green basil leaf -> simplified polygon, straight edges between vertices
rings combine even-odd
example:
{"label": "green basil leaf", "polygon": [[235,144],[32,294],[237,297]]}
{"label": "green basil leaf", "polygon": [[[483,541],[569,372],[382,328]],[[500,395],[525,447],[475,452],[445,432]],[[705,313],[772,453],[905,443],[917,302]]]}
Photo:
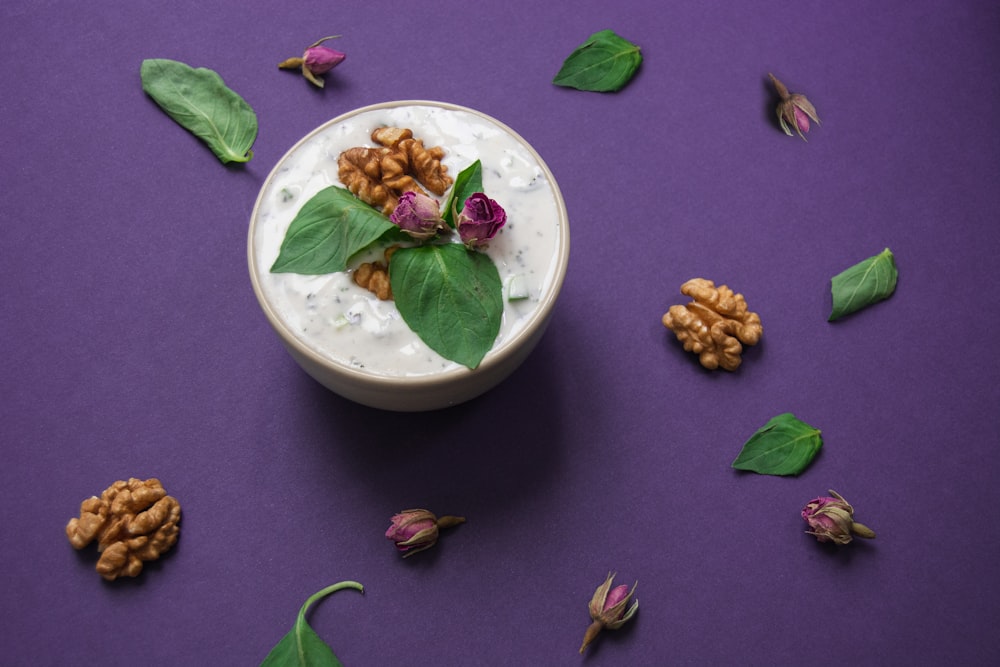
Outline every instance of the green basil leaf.
{"label": "green basil leaf", "polygon": [[275,273],[294,273],[316,275],[345,271],[350,257],[398,227],[385,216],[352,195],[348,190],[335,186],[329,186],[316,194],[304,204],[290,224],[279,251],[279,255],[270,270]]}
{"label": "green basil leaf", "polygon": [[454,184],[445,204],[442,217],[448,225],[454,228],[456,223],[457,212],[453,209],[458,208],[459,214],[465,202],[472,194],[483,192],[481,160],[477,160],[457,175]]}
{"label": "green basil leaf", "polygon": [[195,69],[183,63],[167,59],[147,59],[142,62],[140,71],[143,89],[172,119],[207,144],[221,162],[248,162],[253,156],[251,148],[257,136],[258,125],[255,113],[245,100],[225,85],[221,77],[213,70],[202,68]]}
{"label": "green basil leaf", "polygon": [[770,475],[796,475],[803,471],[813,460],[822,446],[821,432],[796,418],[792,413],[783,413],[771,419],[762,427],[756,431],[744,445],[739,455],[732,463],[732,468]]}
{"label": "green basil leaf", "polygon": [[407,325],[431,348],[445,358],[475,369],[493,345],[499,332],[503,310],[502,285],[496,266],[488,255],[467,249],[462,244],[450,243],[397,249],[389,264],[390,282],[397,308]]}
{"label": "green basil leaf", "polygon": [[341,589],[352,588],[363,592],[362,584],[351,581],[343,581],[325,588],[309,597],[300,609],[295,623],[290,631],[278,642],[261,663],[261,667],[343,667],[328,645],[322,640],[305,620],[306,611],[317,600]]}
{"label": "green basil leaf", "polygon": [[553,80],[554,84],[586,91],[605,92],[618,91],[631,80],[643,59],[638,46],[622,38],[610,30],[603,30],[592,35],[580,46],[570,54]]}
{"label": "green basil leaf", "polygon": [[887,298],[893,294],[897,283],[898,273],[892,252],[887,247],[882,252],[851,267],[831,279],[831,287],[833,307],[827,321],[833,321]]}

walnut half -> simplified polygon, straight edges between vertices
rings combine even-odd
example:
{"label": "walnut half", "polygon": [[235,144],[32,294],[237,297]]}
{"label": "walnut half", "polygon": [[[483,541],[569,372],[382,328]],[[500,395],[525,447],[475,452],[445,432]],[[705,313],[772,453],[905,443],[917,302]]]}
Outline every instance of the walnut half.
{"label": "walnut half", "polygon": [[698,354],[701,365],[710,370],[721,366],[724,370],[735,371],[740,365],[743,345],[756,345],[762,334],[762,325],[759,317],[756,313],[749,311],[743,295],[735,293],[725,285],[717,287],[712,281],[698,278],[683,283],[681,293],[694,298],[690,304],[672,306],[662,319],[664,325],[674,333],[686,351]]}
{"label": "walnut half", "polygon": [[389,215],[397,205],[399,197],[409,190],[427,195],[424,188],[441,197],[453,182],[441,160],[445,156],[442,147],[425,147],[421,140],[414,138],[410,128],[380,127],[372,131],[371,138],[379,147],[355,147],[342,152],[338,158],[338,178],[350,192],[363,201]]}
{"label": "walnut half", "polygon": [[393,245],[386,249],[383,254],[386,262],[364,262],[353,272],[353,279],[356,284],[372,292],[379,300],[392,300],[393,298],[388,272],[388,266],[392,256],[400,245]]}
{"label": "walnut half", "polygon": [[80,517],[71,519],[65,528],[67,536],[73,548],[82,549],[96,539],[101,555],[96,566],[97,572],[106,580],[113,580],[120,576],[136,577],[141,571],[144,562],[156,559],[176,543],[179,532],[180,506],[176,499],[166,493],[158,479],[141,480],[131,477],[128,481],[117,481],[106,489],[100,497],[92,496],[81,503]]}

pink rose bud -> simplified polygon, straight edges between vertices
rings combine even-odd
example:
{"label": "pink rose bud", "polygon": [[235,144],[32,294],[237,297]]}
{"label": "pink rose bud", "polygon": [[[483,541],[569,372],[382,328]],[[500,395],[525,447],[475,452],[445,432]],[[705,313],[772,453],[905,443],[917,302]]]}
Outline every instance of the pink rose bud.
{"label": "pink rose bud", "polygon": [[638,600],[633,601],[629,607],[629,601],[633,596],[637,583],[633,585],[631,591],[627,585],[620,585],[612,588],[614,574],[609,573],[604,583],[598,587],[589,604],[589,611],[592,622],[587,629],[580,650],[581,654],[603,629],[619,629],[634,616],[638,608]]}
{"label": "pink rose bud", "polygon": [[474,248],[485,245],[506,224],[506,212],[497,202],[489,198],[483,193],[475,193],[466,200],[463,209],[458,217],[456,226],[462,241],[468,248]]}
{"label": "pink rose bud", "polygon": [[315,75],[324,74],[344,60],[346,57],[345,53],[323,46],[316,45],[307,49],[304,55],[304,66]]}
{"label": "pink rose bud", "polygon": [[347,55],[338,51],[321,45],[326,41],[340,36],[324,37],[307,47],[302,57],[295,57],[287,59],[279,63],[278,67],[282,69],[299,69],[305,78],[318,87],[323,88],[325,84],[324,80],[317,76],[327,72],[345,59]]}
{"label": "pink rose bud", "polygon": [[393,541],[397,549],[406,557],[431,547],[436,543],[439,535],[439,529],[454,526],[465,522],[465,517],[449,516],[437,517],[429,511],[424,509],[409,509],[394,515],[391,519],[391,524],[385,534],[386,538]]}
{"label": "pink rose bud", "polygon": [[400,197],[397,205],[389,217],[392,222],[409,235],[417,239],[427,239],[436,235],[438,231],[447,227],[440,214],[438,202],[429,196],[411,191],[407,191]]}
{"label": "pink rose bud", "polygon": [[847,544],[851,542],[853,535],[870,539],[875,538],[875,533],[865,525],[853,521],[854,509],[845,499],[834,491],[830,490],[831,497],[819,497],[810,501],[801,512],[802,517],[809,525],[810,529],[806,533],[816,536],[819,542],[831,541],[837,544]]}
{"label": "pink rose bud", "polygon": [[808,132],[810,128],[810,119],[818,124],[819,120],[815,109],[805,96],[797,93],[789,93],[788,88],[772,74],[768,74],[780,98],[776,111],[781,128],[788,136],[792,136],[792,127],[801,138],[805,139],[804,133]]}

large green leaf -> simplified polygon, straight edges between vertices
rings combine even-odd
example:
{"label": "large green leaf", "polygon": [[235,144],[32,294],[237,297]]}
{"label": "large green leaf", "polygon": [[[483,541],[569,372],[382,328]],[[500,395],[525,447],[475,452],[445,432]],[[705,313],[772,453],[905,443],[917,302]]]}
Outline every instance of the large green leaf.
{"label": "large green leaf", "polygon": [[251,148],[257,136],[258,125],[255,113],[244,99],[226,86],[221,77],[210,69],[200,68],[196,69],[177,61],[166,59],[147,59],[142,62],[140,73],[143,89],[172,119],[204,142],[222,162],[248,162],[253,156]]}
{"label": "large green leaf", "polygon": [[344,581],[325,588],[309,597],[301,608],[292,629],[278,642],[261,663],[261,667],[343,667],[340,661],[325,642],[317,634],[305,620],[306,611],[317,600],[341,589],[352,588],[363,592],[362,584],[351,581]]}
{"label": "large green leaf", "polygon": [[496,266],[486,254],[466,249],[462,244],[452,243],[398,249],[389,263],[390,282],[397,308],[407,325],[431,348],[446,358],[475,369],[493,345],[499,332],[503,312],[502,285]]}
{"label": "large green leaf", "polygon": [[784,413],[775,416],[753,434],[732,464],[732,468],[770,475],[796,475],[803,471],[812,461],[822,446],[821,431],[799,420],[792,413]]}
{"label": "large green leaf", "polygon": [[856,264],[831,279],[831,287],[833,307],[827,321],[833,321],[892,296],[897,283],[898,273],[892,252],[887,248],[880,253]]}
{"label": "large green leaf", "polygon": [[278,257],[270,269],[273,273],[294,273],[316,275],[345,271],[350,257],[397,227],[388,218],[355,197],[348,190],[335,186],[329,186],[319,192],[306,202],[291,222],[281,246]]}
{"label": "large green leaf", "polygon": [[593,34],[570,54],[553,80],[554,84],[586,91],[607,92],[618,91],[630,81],[643,60],[640,47],[622,38],[610,30],[603,30]]}

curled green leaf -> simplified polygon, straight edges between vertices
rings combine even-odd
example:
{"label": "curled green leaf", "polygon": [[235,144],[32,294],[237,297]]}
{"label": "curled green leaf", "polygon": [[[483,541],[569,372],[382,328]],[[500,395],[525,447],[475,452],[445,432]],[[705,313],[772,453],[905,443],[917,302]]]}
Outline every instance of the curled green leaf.
{"label": "curled green leaf", "polygon": [[258,125],[255,113],[244,99],[225,85],[221,77],[214,71],[204,68],[193,68],[184,63],[167,59],[147,59],[142,62],[140,73],[143,90],[175,121],[204,142],[221,162],[248,162],[253,156],[251,148],[257,136]]}
{"label": "curled green leaf", "polygon": [[317,634],[305,620],[305,615],[309,607],[318,600],[337,591],[350,588],[363,592],[363,587],[360,583],[352,581],[343,581],[325,588],[310,596],[301,607],[292,629],[278,642],[261,663],[261,667],[344,667],[340,661],[325,642]]}
{"label": "curled green leaf", "polygon": [[822,446],[821,431],[799,420],[791,413],[783,413],[772,418],[752,435],[731,465],[736,469],[771,475],[796,475],[802,472],[813,460]]}
{"label": "curled green leaf", "polygon": [[643,59],[640,47],[622,38],[610,30],[604,30],[593,34],[567,57],[553,81],[555,85],[596,92],[614,92],[620,90],[631,80]]}
{"label": "curled green leaf", "polygon": [[893,294],[897,283],[898,272],[893,255],[889,248],[885,248],[881,253],[856,264],[831,279],[831,287],[833,307],[827,321],[833,321],[887,298]]}
{"label": "curled green leaf", "polygon": [[397,249],[389,265],[390,282],[397,308],[406,324],[432,349],[442,356],[471,368],[476,368],[493,345],[499,332],[503,311],[502,285],[497,268],[490,257],[482,253],[469,250],[459,243]]}
{"label": "curled green leaf", "polygon": [[345,271],[349,258],[396,227],[388,218],[355,197],[348,190],[335,186],[329,186],[316,194],[305,203],[290,224],[279,251],[279,255],[270,270],[274,273],[293,273],[316,275]]}
{"label": "curled green leaf", "polygon": [[449,226],[454,228],[456,223],[456,217],[467,199],[472,195],[479,192],[483,192],[481,160],[477,160],[463,170],[456,176],[454,184],[445,203],[442,217]]}

